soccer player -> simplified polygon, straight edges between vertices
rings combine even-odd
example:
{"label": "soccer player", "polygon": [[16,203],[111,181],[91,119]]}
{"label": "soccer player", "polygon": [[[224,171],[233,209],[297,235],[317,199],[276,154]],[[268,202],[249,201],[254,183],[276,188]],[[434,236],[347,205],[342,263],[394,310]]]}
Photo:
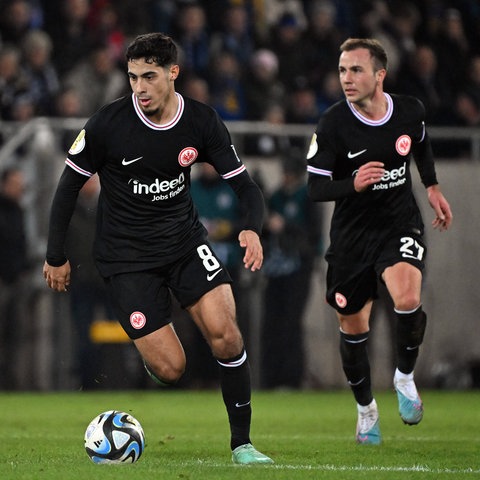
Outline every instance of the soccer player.
{"label": "soccer player", "polygon": [[421,304],[421,286],[426,252],[423,221],[412,191],[410,160],[414,159],[435,215],[432,226],[441,231],[449,229],[452,219],[451,209],[438,186],[431,146],[424,124],[425,110],[420,101],[410,96],[388,94],[382,89],[387,70],[387,55],[381,44],[373,39],[348,39],[340,46],[339,77],[345,98],[326,111],[319,121],[307,154],[309,196],[315,201],[335,201],[330,233],[331,242],[326,254],[327,264],[327,301],[336,311],[340,328],[340,353],[344,372],[357,403],[358,417],[356,435],[357,443],[378,445],[381,441],[378,408],[372,392],[367,344],[372,303],[376,297],[377,278],[384,283],[393,301],[397,320],[396,335],[397,365],[393,380],[398,398],[400,416],[406,424],[415,425],[423,419],[423,405],[414,382],[414,368],[426,326],[426,316]]}
{"label": "soccer player", "polygon": [[171,38],[161,33],[139,35],[128,47],[126,53],[129,80],[133,93],[104,106],[89,119],[71,147],[52,203],[44,276],[49,287],[58,292],[66,291],[70,281],[70,265],[64,253],[65,237],[80,188],[94,173],[98,173],[101,184],[94,255],[98,269],[104,280],[116,316],[140,353],[151,377],[162,385],[174,384],[184,372],[186,361],[184,351],[171,322],[171,291],[191,316],[206,339],[221,369],[221,388],[230,424],[232,461],[239,464],[265,464],[273,461],[255,449],[250,442],[251,402],[250,371],[242,336],[236,322],[230,275],[208,243],[205,229],[200,222],[190,194],[190,168],[196,162],[209,162],[237,194],[248,213],[243,229],[237,237],[244,250],[243,265],[254,273],[262,267],[263,251],[259,237],[264,215],[264,201],[260,190],[251,178],[236,153],[227,129],[213,109],[192,99],[183,97],[175,91],[175,81],[179,74],[176,45]]}

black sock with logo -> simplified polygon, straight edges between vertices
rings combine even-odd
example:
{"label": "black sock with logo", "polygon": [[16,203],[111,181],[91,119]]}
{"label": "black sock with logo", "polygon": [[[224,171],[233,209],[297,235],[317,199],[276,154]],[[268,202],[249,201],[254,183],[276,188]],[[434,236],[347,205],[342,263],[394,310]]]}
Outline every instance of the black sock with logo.
{"label": "black sock with logo", "polygon": [[233,358],[227,359],[216,359],[220,366],[220,379],[222,394],[228,415],[231,433],[231,449],[233,450],[239,446],[250,442],[251,406],[251,390],[250,367],[247,358],[246,351],[243,349],[239,355]]}
{"label": "black sock with logo", "polygon": [[407,312],[395,310],[397,318],[397,365],[400,372],[407,374],[413,372],[419,352],[419,348],[423,341],[427,320],[426,314],[422,310],[421,304],[416,310]]}
{"label": "black sock with logo", "polygon": [[364,406],[369,405],[373,399],[373,395],[371,389],[371,380],[370,367],[367,347],[369,332],[353,335],[340,331],[340,351],[343,369],[351,389],[358,404]]}

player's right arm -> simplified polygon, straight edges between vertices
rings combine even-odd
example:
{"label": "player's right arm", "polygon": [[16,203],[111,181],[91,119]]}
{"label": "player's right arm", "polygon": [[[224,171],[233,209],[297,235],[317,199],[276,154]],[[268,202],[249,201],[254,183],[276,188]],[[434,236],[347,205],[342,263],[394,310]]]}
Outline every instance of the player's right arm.
{"label": "player's right arm", "polygon": [[60,292],[65,291],[70,282],[70,265],[67,259],[65,251],[65,243],[68,227],[76,205],[78,194],[84,183],[88,180],[87,176],[78,173],[68,166],[66,166],[59,181],[53,201],[50,213],[49,231],[46,258],[43,269],[43,274],[47,284],[52,289]]}
{"label": "player's right arm", "polygon": [[336,129],[333,111],[333,106],[320,118],[315,132],[312,137],[307,155],[307,166],[308,178],[307,182],[308,190],[308,195],[311,200],[318,202],[335,201],[355,194],[354,181],[353,177],[334,178],[334,170],[336,170],[337,146],[335,141],[336,133]]}
{"label": "player's right arm", "polygon": [[327,123],[323,117],[320,121],[316,132],[313,134],[307,156],[308,188],[308,195],[311,200],[318,202],[335,201],[355,194],[354,179],[353,177],[334,179],[334,172],[336,160],[336,155],[335,146],[328,140],[331,136],[325,131]]}

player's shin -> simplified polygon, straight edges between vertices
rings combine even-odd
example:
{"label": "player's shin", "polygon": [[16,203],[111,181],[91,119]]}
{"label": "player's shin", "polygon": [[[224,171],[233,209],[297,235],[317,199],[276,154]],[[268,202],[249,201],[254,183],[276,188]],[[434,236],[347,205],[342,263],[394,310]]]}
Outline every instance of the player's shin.
{"label": "player's shin", "polygon": [[340,330],[340,351],[343,369],[354,396],[358,404],[364,406],[368,405],[372,402],[373,398],[371,387],[371,379],[367,345],[369,332],[358,334],[347,334]]}
{"label": "player's shin", "polygon": [[397,347],[397,365],[400,372],[407,374],[413,372],[419,351],[419,348],[423,341],[426,325],[427,318],[420,305],[416,310],[407,312],[395,310],[397,318],[397,337],[396,341]]}
{"label": "player's shin", "polygon": [[220,367],[220,373],[221,389],[229,420],[231,433],[231,446],[232,450],[241,445],[250,443],[251,405],[251,391],[250,368],[247,358],[246,351],[243,349],[239,355],[233,358],[227,359],[216,359]]}

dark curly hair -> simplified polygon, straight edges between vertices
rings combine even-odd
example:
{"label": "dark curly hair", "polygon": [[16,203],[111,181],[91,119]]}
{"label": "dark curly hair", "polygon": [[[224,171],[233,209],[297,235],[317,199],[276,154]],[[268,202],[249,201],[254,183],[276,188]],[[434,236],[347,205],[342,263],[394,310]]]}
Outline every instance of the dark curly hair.
{"label": "dark curly hair", "polygon": [[178,52],[174,41],[168,36],[162,33],[148,33],[137,36],[127,48],[125,56],[127,61],[144,58],[147,63],[155,63],[162,67],[172,65],[177,63]]}

